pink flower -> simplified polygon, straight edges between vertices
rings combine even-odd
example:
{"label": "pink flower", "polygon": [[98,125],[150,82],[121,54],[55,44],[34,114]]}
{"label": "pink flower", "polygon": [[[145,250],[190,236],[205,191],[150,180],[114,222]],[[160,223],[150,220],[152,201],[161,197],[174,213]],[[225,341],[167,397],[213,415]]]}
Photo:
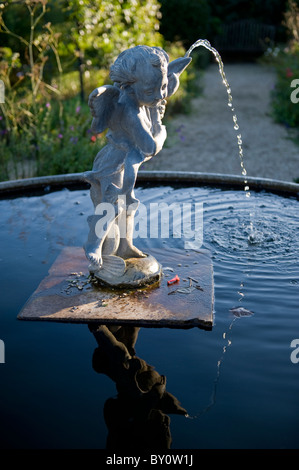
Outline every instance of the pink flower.
{"label": "pink flower", "polygon": [[78,105],[76,108],[76,113],[79,113],[81,109],[80,105],[79,107]]}
{"label": "pink flower", "polygon": [[61,139],[63,138],[63,134],[59,133],[61,134],[58,134],[58,138]]}
{"label": "pink flower", "polygon": [[291,68],[288,67],[286,70],[286,77],[289,78],[293,76],[294,75],[291,69]]}
{"label": "pink flower", "polygon": [[93,135],[90,140],[93,142],[97,141],[96,140],[96,137],[97,136]]}
{"label": "pink flower", "polygon": [[49,102],[46,103],[46,108],[50,108],[51,106]]}
{"label": "pink flower", "polygon": [[0,116],[0,122],[3,118],[3,116]]}

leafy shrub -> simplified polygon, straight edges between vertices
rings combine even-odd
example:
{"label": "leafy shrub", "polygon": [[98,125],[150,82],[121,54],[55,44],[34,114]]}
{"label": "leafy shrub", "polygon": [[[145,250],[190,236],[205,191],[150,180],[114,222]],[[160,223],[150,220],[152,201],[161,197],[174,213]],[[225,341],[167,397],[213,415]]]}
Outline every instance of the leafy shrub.
{"label": "leafy shrub", "polygon": [[[0,178],[5,179],[84,171],[90,168],[98,149],[105,144],[104,135],[96,136],[91,133],[90,126],[92,118],[87,103],[87,96],[95,88],[109,82],[109,66],[103,68],[94,65],[92,60],[86,60],[81,78],[85,81],[84,86],[85,98],[82,102],[82,87],[78,78],[78,71],[70,67],[63,73],[59,51],[63,49],[60,39],[60,35],[47,20],[47,5],[51,5],[53,1],[41,0],[26,0],[22,5],[16,4],[17,8],[27,8],[29,19],[24,17],[24,24],[30,25],[30,34],[21,35],[7,26],[3,9],[0,8],[0,30],[13,40],[9,44],[14,46],[16,39],[21,46],[19,53],[7,46],[0,47],[0,78],[6,84],[5,103],[0,105]],[[141,17],[136,18],[133,13],[140,7],[145,17],[148,12],[149,17],[147,22],[152,23],[157,11],[157,2],[153,0],[149,2],[142,0],[127,0],[122,2],[100,2],[102,9],[111,16],[113,8],[116,13],[125,17],[126,24],[131,22],[132,30],[129,35],[123,34],[122,43],[118,42],[113,53],[125,47],[125,37],[132,37],[127,46],[135,45],[135,39],[144,34],[145,44],[151,38],[157,42],[149,45],[160,45],[161,39],[156,30],[150,36],[150,25],[143,29],[140,24]],[[196,75],[191,65],[181,77],[181,85],[178,91],[171,99],[167,107],[167,117],[176,112],[188,112],[190,108],[190,100],[195,89]],[[72,7],[77,7],[75,18],[77,22],[90,19],[87,7],[87,1],[72,2]],[[184,55],[185,51],[181,44],[166,44],[164,47],[172,60]],[[93,37],[85,21],[86,36],[87,44],[82,40],[78,47],[86,48]],[[56,61],[51,63],[52,74],[46,74],[46,66],[54,57]],[[125,34],[124,24],[118,25]],[[70,3],[59,0],[62,5]],[[112,55],[106,55],[111,59],[109,65],[112,63]],[[82,12],[83,18],[77,15]],[[111,7],[108,13],[108,3]],[[56,62],[56,72],[53,68]],[[94,7],[100,3],[96,1]]]}
{"label": "leafy shrub", "polygon": [[281,48],[277,47],[273,49],[269,48],[266,52],[267,61],[275,67],[276,71],[277,79],[275,87],[272,93],[272,103],[273,115],[276,121],[290,127],[294,128],[299,127],[299,104],[292,101],[291,96],[293,90],[293,80],[299,79],[299,5],[293,0],[289,0],[287,4],[287,9],[284,15],[284,24],[288,32],[289,40],[287,47]]}

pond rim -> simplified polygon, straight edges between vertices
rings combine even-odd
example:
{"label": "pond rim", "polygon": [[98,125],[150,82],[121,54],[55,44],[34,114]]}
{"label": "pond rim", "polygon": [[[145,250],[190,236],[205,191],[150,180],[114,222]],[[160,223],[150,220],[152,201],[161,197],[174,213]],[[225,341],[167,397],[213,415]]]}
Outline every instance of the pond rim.
{"label": "pond rim", "polygon": [[[219,187],[229,189],[244,190],[245,185],[243,176],[225,174],[178,171],[140,171],[137,180],[137,186],[141,183],[150,183],[154,185],[167,183],[176,184]],[[84,179],[83,173],[72,173],[68,174],[63,174],[29,178],[0,182],[0,199],[6,199],[14,196],[19,197],[27,195],[34,192],[50,192],[59,190],[63,188],[74,189],[89,189],[90,186]],[[248,185],[250,190],[259,191],[265,191],[287,196],[292,196],[299,199],[299,184],[285,181],[263,178],[249,177],[246,177],[246,185]]]}

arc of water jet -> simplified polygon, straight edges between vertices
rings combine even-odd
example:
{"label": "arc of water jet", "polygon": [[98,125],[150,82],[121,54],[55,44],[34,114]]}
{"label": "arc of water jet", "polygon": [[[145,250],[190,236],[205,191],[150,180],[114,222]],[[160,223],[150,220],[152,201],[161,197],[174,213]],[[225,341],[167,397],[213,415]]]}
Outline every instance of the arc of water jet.
{"label": "arc of water jet", "polygon": [[[212,46],[208,40],[199,39],[189,48],[184,57],[189,57],[193,50],[201,45],[214,54],[214,56],[218,64],[220,74],[224,85],[225,85],[228,96],[228,105],[233,113],[235,113],[235,109],[233,106],[233,100],[230,86],[225,74],[224,69],[224,65],[220,55],[218,51]],[[242,143],[242,138],[241,133],[237,135],[239,154],[240,162],[242,170],[242,175],[246,177],[247,173],[244,163],[244,159]],[[246,197],[250,197],[250,193],[248,183],[248,182],[245,178],[244,183],[244,190],[246,194]],[[239,131],[239,126],[237,120],[237,115],[233,114],[234,129]]]}

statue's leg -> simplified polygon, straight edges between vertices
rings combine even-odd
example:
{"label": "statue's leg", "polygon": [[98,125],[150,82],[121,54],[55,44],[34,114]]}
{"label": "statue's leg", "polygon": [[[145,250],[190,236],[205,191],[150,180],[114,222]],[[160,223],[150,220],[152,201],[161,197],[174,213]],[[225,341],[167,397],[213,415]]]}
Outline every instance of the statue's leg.
{"label": "statue's leg", "polygon": [[113,204],[117,203],[119,196],[126,196],[127,206],[139,202],[134,196],[134,189],[137,177],[139,167],[144,160],[144,155],[137,149],[133,147],[128,153],[125,159],[124,166],[122,186],[120,187],[112,182],[107,188],[106,191],[106,196],[107,200]]}
{"label": "statue's leg", "polygon": [[131,356],[135,356],[136,354],[135,347],[140,329],[140,327],[134,327],[130,325],[126,325],[119,328],[117,331],[113,332],[113,333],[117,340],[123,343],[126,347],[131,355]]}
{"label": "statue's leg", "polygon": [[[84,246],[86,256],[94,269],[99,269],[102,265],[102,255],[103,245],[108,235],[115,236],[116,232],[113,227],[118,214],[118,207],[112,204],[108,203],[105,197],[105,193],[107,188],[111,183],[112,178],[106,177],[100,184],[99,179],[93,179],[95,175],[90,175],[89,181],[91,182],[91,190],[92,198],[95,208],[95,214],[88,217],[89,231],[88,239]],[[112,247],[112,251],[116,251],[117,248],[116,243],[109,243]]]}
{"label": "statue's leg", "polygon": [[133,204],[135,205],[127,206],[126,210],[121,213],[118,218],[118,224],[120,232],[120,240],[118,249],[116,255],[124,259],[133,258],[138,258],[147,257],[140,250],[133,245],[134,219],[135,214],[137,209],[137,203]]}
{"label": "statue's leg", "polygon": [[138,172],[139,168],[141,164],[144,160],[144,155],[136,147],[128,153],[125,160],[124,171],[123,183],[122,188],[122,194],[126,195],[126,202],[128,206],[132,204],[138,204],[139,201],[134,197],[134,190]]}
{"label": "statue's leg", "polygon": [[[112,211],[113,205],[110,214],[102,215],[97,215],[97,214],[89,216],[87,219],[89,226],[89,233],[87,241],[84,246],[85,253],[87,258],[96,270],[102,267],[102,253],[103,245],[106,239],[107,235],[111,229],[115,221],[115,215]],[[107,225],[105,231],[103,231],[103,224]]]}

